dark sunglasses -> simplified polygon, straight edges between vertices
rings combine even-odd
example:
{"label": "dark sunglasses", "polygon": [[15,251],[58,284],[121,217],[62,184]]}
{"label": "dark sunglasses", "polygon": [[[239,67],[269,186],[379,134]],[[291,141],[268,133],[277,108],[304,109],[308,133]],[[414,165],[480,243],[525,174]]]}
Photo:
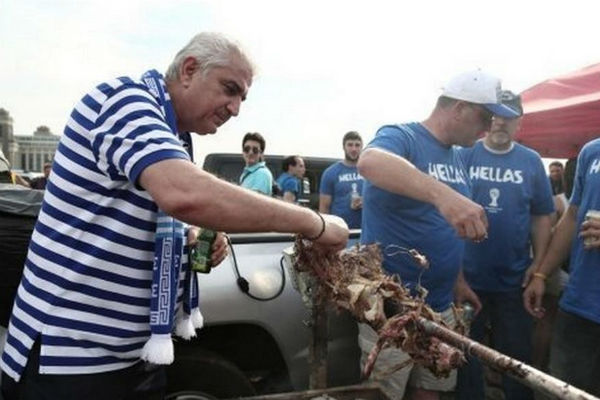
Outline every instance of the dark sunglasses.
{"label": "dark sunglasses", "polygon": [[477,104],[471,104],[472,107],[478,110],[479,117],[481,121],[484,125],[489,127],[491,125],[494,115],[488,110],[482,106]]}
{"label": "dark sunglasses", "polygon": [[260,148],[252,146],[248,146],[248,145],[243,147],[243,151],[244,153],[248,153],[252,152],[254,154],[258,154],[261,152]]}

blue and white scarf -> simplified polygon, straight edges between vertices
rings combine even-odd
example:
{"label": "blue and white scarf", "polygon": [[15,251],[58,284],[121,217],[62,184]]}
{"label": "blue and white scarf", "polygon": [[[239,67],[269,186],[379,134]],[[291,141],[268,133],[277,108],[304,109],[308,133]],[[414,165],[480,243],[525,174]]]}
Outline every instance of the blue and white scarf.
{"label": "blue and white scarf", "polygon": [[[141,358],[149,362],[157,364],[171,364],[174,360],[174,350],[171,335],[175,318],[178,288],[181,274],[184,275],[183,307],[179,308],[175,333],[186,339],[190,339],[196,335],[196,329],[202,327],[203,319],[198,307],[199,301],[196,274],[190,270],[187,257],[184,253],[187,229],[183,223],[166,214],[162,210],[158,210],[152,283],[150,311],[150,320],[151,336],[142,349]],[[142,79],[161,106],[163,113],[171,131],[181,139],[192,159],[191,139],[188,133],[178,135],[174,110],[162,76],[155,70],[150,70],[142,75]]]}

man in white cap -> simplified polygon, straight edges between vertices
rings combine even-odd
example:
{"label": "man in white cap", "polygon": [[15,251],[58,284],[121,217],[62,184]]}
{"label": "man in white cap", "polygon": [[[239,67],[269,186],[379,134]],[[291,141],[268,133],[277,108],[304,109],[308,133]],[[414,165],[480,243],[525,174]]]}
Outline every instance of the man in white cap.
{"label": "man in white cap", "polygon": [[[480,134],[488,130],[494,115],[511,118],[518,115],[500,102],[500,80],[479,70],[458,75],[446,85],[432,113],[424,122],[383,126],[361,155],[358,164],[359,173],[364,177],[362,233],[361,243],[380,243],[384,254],[384,269],[391,274],[398,274],[404,284],[413,290],[420,284],[430,292],[426,300],[435,311],[441,312],[443,317],[450,325],[454,324],[451,307],[455,287],[457,303],[467,300],[474,304],[477,312],[480,306],[478,298],[469,288],[460,272],[460,265],[464,244],[462,239],[481,241],[487,237],[487,222],[484,209],[469,199],[470,195],[468,177],[454,145],[471,146]],[[439,399],[438,392],[454,390],[456,374],[444,379],[438,379],[419,366],[409,366],[389,375],[383,384],[401,399],[408,383],[412,399]],[[410,356],[395,348],[387,348],[379,354],[374,375],[406,360]],[[369,326],[360,324],[359,329],[359,344],[363,353],[362,363],[377,339],[376,334]],[[397,249],[414,249],[425,255],[431,263],[429,269],[421,270],[411,258]]]}

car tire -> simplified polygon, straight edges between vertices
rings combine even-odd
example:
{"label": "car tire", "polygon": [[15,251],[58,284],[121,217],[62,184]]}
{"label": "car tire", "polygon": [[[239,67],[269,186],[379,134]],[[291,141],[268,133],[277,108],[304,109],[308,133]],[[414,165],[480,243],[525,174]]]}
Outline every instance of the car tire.
{"label": "car tire", "polygon": [[182,392],[178,392],[167,395],[164,400],[217,400],[217,398],[211,395],[207,394],[203,392],[193,391],[186,391]]}
{"label": "car tire", "polygon": [[191,346],[182,346],[177,348],[174,363],[167,368],[167,394],[186,393],[190,395],[194,392],[206,396],[214,396],[214,398],[227,398],[245,396],[250,396],[256,394],[253,386],[241,370],[232,362],[215,353],[199,348]]}

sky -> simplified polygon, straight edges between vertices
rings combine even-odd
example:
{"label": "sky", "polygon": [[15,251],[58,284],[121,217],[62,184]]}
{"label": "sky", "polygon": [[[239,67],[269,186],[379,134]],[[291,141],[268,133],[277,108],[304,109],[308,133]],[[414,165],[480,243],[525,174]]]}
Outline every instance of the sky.
{"label": "sky", "polygon": [[480,68],[501,78],[504,88],[519,92],[546,79],[600,62],[600,25],[597,21],[600,5],[597,1],[477,0],[419,1],[249,0],[142,0],[100,1],[0,0],[0,106],[9,112],[14,122],[14,134],[31,135],[39,125],[47,125],[54,134],[60,134],[73,107],[83,94],[100,82],[118,76],[139,76],[148,69],[166,70],[176,52],[200,31],[219,31],[240,42],[257,66],[257,74],[239,116],[225,124],[215,135],[198,138],[195,145],[201,155],[213,152],[240,152],[242,135],[250,131],[261,132],[267,141],[266,154],[342,157],[341,138],[346,131],[357,130],[367,143],[381,125],[422,120],[428,116],[444,83],[460,72]]}

